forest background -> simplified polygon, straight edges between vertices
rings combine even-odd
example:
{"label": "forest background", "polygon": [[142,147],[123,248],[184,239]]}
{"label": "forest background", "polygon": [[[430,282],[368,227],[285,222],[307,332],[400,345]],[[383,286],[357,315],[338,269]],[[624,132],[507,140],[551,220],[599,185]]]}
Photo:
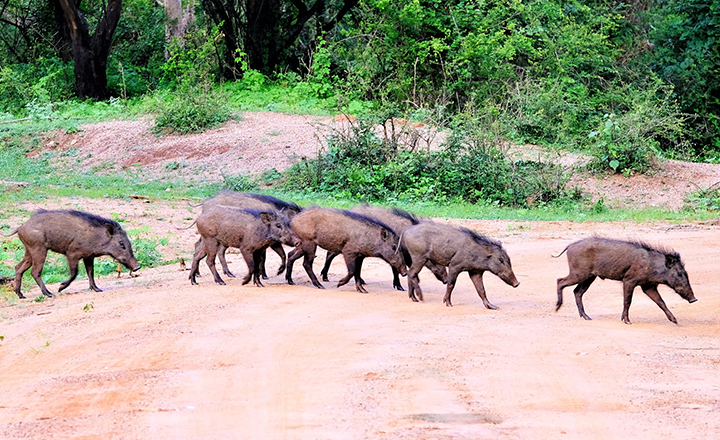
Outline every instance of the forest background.
{"label": "forest background", "polygon": [[[0,0],[0,154],[15,171],[22,156],[38,146],[27,143],[27,131],[55,128],[82,116],[86,121],[153,113],[158,134],[173,131],[182,133],[202,131],[250,109],[352,115],[352,134],[328,137],[328,150],[281,173],[270,170],[259,180],[245,176],[224,176],[226,187],[243,190],[265,184],[374,201],[451,200],[523,207],[554,203],[575,203],[582,195],[566,187],[569,171],[558,163],[511,159],[503,148],[510,141],[585,153],[593,158],[586,166],[591,173],[652,173],[661,157],[720,163],[720,44],[720,2],[699,0],[573,1],[351,0],[233,0],[157,1],[147,0]],[[411,121],[449,131],[441,149],[421,149],[418,143],[402,142],[386,121]],[[17,120],[36,122],[30,129],[20,129]]]}

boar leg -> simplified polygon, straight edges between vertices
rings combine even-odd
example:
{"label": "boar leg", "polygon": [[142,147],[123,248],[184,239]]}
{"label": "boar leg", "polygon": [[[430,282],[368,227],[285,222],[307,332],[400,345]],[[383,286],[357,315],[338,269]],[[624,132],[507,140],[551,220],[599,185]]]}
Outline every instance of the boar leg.
{"label": "boar leg", "polygon": [[[206,256],[204,249],[204,246],[202,242],[202,238],[201,238],[199,239],[198,239],[194,246],[195,248],[194,258],[197,258],[198,260],[199,261]],[[198,267],[195,274],[191,271],[190,275],[191,279],[195,277],[193,276],[202,277],[200,273],[199,272],[199,267]],[[198,283],[192,283],[196,285]]]}
{"label": "boar leg", "polygon": [[[483,281],[482,279],[483,271],[474,271],[469,274],[478,294],[483,302],[483,303],[487,309],[496,310],[499,308],[491,303],[487,299]],[[448,302],[449,300],[449,294],[448,296]]]}
{"label": "boar leg", "polygon": [[[423,296],[422,291],[419,284],[419,278],[418,274],[424,266],[427,260],[419,257],[418,258],[412,259],[412,263],[409,268],[408,273],[408,294],[410,299],[414,302],[423,301]],[[406,262],[408,259],[406,257]]]}
{"label": "boar leg", "polygon": [[591,320],[591,318],[585,313],[582,298],[585,293],[596,278],[594,275],[589,278],[585,280],[578,283],[574,290],[574,294],[578,311],[581,317],[587,320]]}
{"label": "boar leg", "polygon": [[657,304],[665,313],[668,319],[673,323],[677,324],[677,320],[667,307],[657,290],[657,285],[647,285],[645,286],[641,286],[645,294]]}
{"label": "boar leg", "polygon": [[367,293],[367,290],[362,286],[362,282],[360,282],[360,274],[363,258],[354,253],[345,253],[343,254],[348,272],[346,276],[341,279],[338,283],[337,287],[340,287],[348,283],[351,278],[355,277],[355,286],[357,291],[361,293]]}
{"label": "boar leg", "polygon": [[[254,272],[253,277],[255,284],[260,287],[265,287],[261,282],[262,269],[264,270],[262,263],[256,263]],[[257,250],[253,253],[253,257],[254,261],[258,262],[263,261],[266,254],[267,248],[262,248]]]}
{"label": "boar leg", "polygon": [[235,278],[235,275],[229,270],[225,255],[225,253],[227,250],[227,246],[222,245],[224,244],[219,244],[218,249],[218,258],[221,264],[223,271],[224,274],[229,277],[234,278]]}
{"label": "boar leg", "polygon": [[394,267],[392,267],[393,279],[393,287],[398,290],[400,291],[404,291],[404,289],[401,283],[400,284],[399,274],[398,270]]}
{"label": "boar leg", "polygon": [[557,296],[556,311],[558,311],[563,303],[563,296],[562,292],[564,288],[573,285],[578,284],[583,281],[583,278],[575,273],[571,267],[569,275],[564,278],[557,278]]}
{"label": "boar leg", "polygon": [[32,260],[27,250],[22,260],[16,265],[15,270],[16,271],[14,280],[15,292],[19,299],[24,299],[25,297],[21,292],[21,288],[22,278],[23,274],[30,268],[32,264]]}
{"label": "boar leg", "polygon": [[321,272],[321,275],[322,281],[329,282],[328,275],[329,270],[333,259],[340,253],[336,253],[328,251],[326,255],[325,263]]}
{"label": "boar leg", "polygon": [[302,246],[304,255],[303,262],[303,266],[306,272],[310,278],[314,286],[321,289],[324,289],[324,287],[318,280],[313,270],[313,262],[316,256],[316,252],[317,246],[314,242],[303,242],[301,246]]}
{"label": "boar leg", "polygon": [[[202,259],[207,255],[205,251],[204,244],[199,240],[196,244],[196,251],[194,255],[190,270],[189,278],[192,285],[198,285],[196,280],[196,276],[200,277],[199,270],[199,264]],[[201,245],[199,248],[197,245],[199,242]]]}
{"label": "boar leg", "polygon": [[[79,258],[74,257],[66,255],[67,260],[70,273],[69,277],[66,281],[62,282],[59,287],[58,292],[60,292],[69,286],[75,279],[78,273]],[[90,277],[89,273],[87,277]]]}
{"label": "boar leg", "polygon": [[448,274],[448,281],[446,289],[446,293],[443,300],[444,304],[449,307],[452,307],[451,298],[451,294],[455,286],[456,282],[458,276],[460,271],[456,267],[450,266]]}
{"label": "boar leg", "polygon": [[247,284],[250,280],[252,278],[255,285],[259,287],[264,287],[260,281],[258,264],[255,262],[259,260],[259,254],[265,250],[263,249],[253,252],[248,249],[242,248],[241,252],[245,260],[248,267],[248,272],[246,276],[242,279],[242,285]]}
{"label": "boar leg", "polygon": [[83,259],[86,270],[88,277],[90,287],[93,291],[98,292],[103,292],[96,284],[94,278],[94,257],[87,257]]}
{"label": "boar leg", "polygon": [[621,318],[624,323],[630,325],[632,324],[629,318],[629,308],[632,302],[633,292],[636,285],[630,282],[624,281],[623,284],[623,291],[624,297],[623,306],[623,310]]}
{"label": "boar leg", "polygon": [[203,239],[205,246],[205,250],[207,254],[206,263],[208,267],[213,275],[216,283],[222,285],[226,285],[226,284],[219,275],[216,268],[215,261],[219,245],[218,241],[214,239]]}
{"label": "boar leg", "polygon": [[286,282],[290,285],[294,285],[292,278],[292,273],[294,262],[302,256],[303,252],[302,247],[298,246],[289,253],[287,257],[286,278]]}
{"label": "boar leg", "polygon": [[[270,246],[276,253],[281,259],[281,264],[277,272],[277,275],[281,275],[285,271],[287,259],[282,243],[275,243]],[[261,267],[262,271],[263,279],[267,279],[267,276],[265,272],[265,257],[266,251],[263,251],[262,258],[262,265]]]}
{"label": "boar leg", "polygon": [[34,253],[31,258],[32,260],[32,265],[31,274],[45,296],[52,297],[54,296],[47,288],[41,277],[42,272],[46,258],[47,250],[44,250]]}

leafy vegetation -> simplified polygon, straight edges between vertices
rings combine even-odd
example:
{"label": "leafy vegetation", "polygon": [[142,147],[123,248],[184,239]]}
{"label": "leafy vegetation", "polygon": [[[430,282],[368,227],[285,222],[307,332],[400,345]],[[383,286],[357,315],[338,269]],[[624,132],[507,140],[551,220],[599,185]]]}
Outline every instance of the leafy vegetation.
{"label": "leafy vegetation", "polygon": [[[483,120],[471,115],[454,121],[451,133],[439,149],[430,148],[429,138],[422,147],[419,141],[420,134],[403,120],[385,118],[361,118],[351,123],[348,131],[337,129],[327,140],[329,150],[315,159],[304,159],[286,171],[282,188],[307,188],[312,191],[326,193],[341,198],[388,202],[403,201],[432,201],[438,203],[454,201],[521,207],[550,203],[572,202],[580,199],[580,193],[565,188],[571,174],[561,166],[552,163],[510,159],[499,146],[501,142],[492,131],[487,130]],[[383,127],[381,137],[375,133],[379,123]]]}

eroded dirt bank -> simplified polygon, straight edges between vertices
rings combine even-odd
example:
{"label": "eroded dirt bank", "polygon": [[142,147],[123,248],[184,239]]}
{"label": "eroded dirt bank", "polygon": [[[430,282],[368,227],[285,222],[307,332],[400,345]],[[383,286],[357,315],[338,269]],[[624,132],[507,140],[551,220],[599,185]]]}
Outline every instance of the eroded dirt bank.
{"label": "eroded dirt bank", "polygon": [[[392,291],[390,268],[380,260],[366,260],[364,274],[370,294],[358,294],[352,285],[313,289],[300,264],[295,267],[296,286],[284,285],[282,277],[273,276],[265,289],[241,285],[238,278],[223,286],[214,286],[203,263],[200,286],[192,286],[177,265],[142,271],[139,278],[99,278],[103,293],[87,291],[87,279],[74,282],[65,295],[40,303],[26,300],[0,306],[0,372],[0,438],[155,439],[245,438],[284,439],[556,439],[560,438],[715,439],[720,431],[720,286],[716,273],[720,256],[720,235],[716,226],[662,224],[476,221],[464,224],[504,241],[521,285],[515,290],[489,273],[484,277],[490,301],[501,308],[496,312],[484,309],[466,274],[461,275],[450,309],[442,305],[443,286],[426,270],[420,274],[426,302],[412,303],[404,292]],[[630,313],[632,327],[621,323],[622,298],[620,282],[596,281],[584,298],[591,321],[579,319],[571,289],[566,289],[563,309],[554,313],[556,279],[567,274],[566,258],[550,258],[573,240],[595,233],[622,238],[632,237],[673,247],[681,253],[699,302],[689,304],[663,285],[659,290],[680,324],[669,323],[660,309],[637,289]],[[175,231],[189,210],[168,205],[162,215],[164,228],[174,231],[176,251],[193,249],[194,231]],[[131,227],[149,222],[141,207],[121,211]],[[240,255],[230,255],[231,266],[239,276],[246,272]],[[345,273],[341,257],[334,262],[331,278],[334,283]],[[279,263],[273,253],[268,264],[271,270]],[[92,211],[94,201],[83,201],[81,207]],[[27,297],[33,298],[40,293],[35,285]]]}

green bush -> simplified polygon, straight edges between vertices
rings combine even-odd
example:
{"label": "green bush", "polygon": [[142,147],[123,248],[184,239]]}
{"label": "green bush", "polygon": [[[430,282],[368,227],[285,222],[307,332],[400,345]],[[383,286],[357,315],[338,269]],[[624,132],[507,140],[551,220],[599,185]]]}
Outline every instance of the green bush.
{"label": "green bush", "polygon": [[456,123],[442,148],[437,150],[418,150],[417,145],[400,142],[404,138],[387,129],[379,130],[377,125],[378,119],[359,119],[353,123],[350,131],[339,131],[328,137],[328,150],[314,159],[305,158],[284,172],[285,180],[280,186],[287,190],[303,189],[334,195],[338,197],[379,202],[393,202],[398,201],[419,202],[432,201],[440,203],[457,200],[475,203],[493,203],[505,206],[524,207],[541,204],[577,201],[582,196],[576,191],[569,191],[565,188],[571,174],[558,164],[510,159],[498,146],[496,134],[491,131],[476,117],[468,117]]}
{"label": "green bush", "polygon": [[159,100],[156,108],[158,113],[155,119],[155,131],[162,132],[176,132],[182,134],[197,133],[216,126],[227,120],[230,116],[230,111],[226,105],[224,96],[218,92],[192,87],[178,94],[167,101]]}
{"label": "green bush", "polygon": [[218,38],[219,31],[216,27],[208,32],[201,29],[187,35],[183,47],[175,42],[169,48],[170,56],[163,67],[165,74],[164,80],[169,87],[166,95],[157,100],[157,115],[155,119],[155,130],[162,132],[174,131],[183,134],[197,132],[216,126],[229,118],[230,114],[227,104],[227,99],[222,91],[213,88],[216,73],[214,41]]}

